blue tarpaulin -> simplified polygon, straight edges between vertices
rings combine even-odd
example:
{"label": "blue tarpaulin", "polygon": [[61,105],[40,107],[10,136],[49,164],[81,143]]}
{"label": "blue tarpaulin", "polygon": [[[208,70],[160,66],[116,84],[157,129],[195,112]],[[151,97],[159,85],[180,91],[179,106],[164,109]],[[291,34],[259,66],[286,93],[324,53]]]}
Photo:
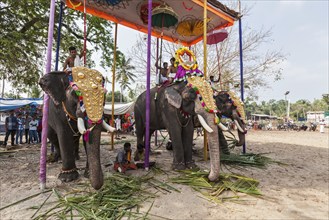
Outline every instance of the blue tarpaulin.
{"label": "blue tarpaulin", "polygon": [[42,105],[43,103],[43,99],[28,98],[20,99],[6,99],[0,98],[0,112],[3,112],[13,110],[18,108],[23,107],[27,105],[36,105],[34,106]]}

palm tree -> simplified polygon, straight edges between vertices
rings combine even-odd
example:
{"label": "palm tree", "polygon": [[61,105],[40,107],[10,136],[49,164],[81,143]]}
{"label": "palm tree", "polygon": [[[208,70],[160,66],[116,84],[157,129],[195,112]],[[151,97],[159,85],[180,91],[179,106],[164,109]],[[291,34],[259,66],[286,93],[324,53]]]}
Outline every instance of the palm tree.
{"label": "palm tree", "polygon": [[122,102],[122,98],[123,92],[125,89],[130,89],[131,82],[135,82],[136,75],[134,74],[132,70],[135,70],[135,67],[130,64],[131,60],[131,58],[126,59],[123,55],[121,61],[118,66],[118,71],[116,77],[117,82],[120,84],[121,91],[120,102]]}

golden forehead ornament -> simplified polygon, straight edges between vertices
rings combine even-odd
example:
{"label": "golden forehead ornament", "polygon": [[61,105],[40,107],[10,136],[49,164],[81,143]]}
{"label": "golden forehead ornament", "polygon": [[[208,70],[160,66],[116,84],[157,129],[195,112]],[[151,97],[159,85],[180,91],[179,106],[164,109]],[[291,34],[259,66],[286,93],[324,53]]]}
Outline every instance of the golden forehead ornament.
{"label": "golden forehead ornament", "polygon": [[103,77],[101,73],[96,70],[89,69],[85,67],[72,67],[72,73],[73,81],[79,89],[83,98],[84,105],[88,118],[93,122],[97,122],[102,119],[104,107],[103,108],[104,97],[104,93],[105,95],[104,89],[102,85]]}
{"label": "golden forehead ornament", "polygon": [[188,77],[187,80],[189,84],[192,84],[192,87],[196,87],[198,89],[200,96],[201,96],[203,101],[207,107],[209,109],[213,110],[217,109],[214,98],[213,97],[213,89],[212,89],[210,84],[203,78],[205,77],[193,76],[192,77]]}

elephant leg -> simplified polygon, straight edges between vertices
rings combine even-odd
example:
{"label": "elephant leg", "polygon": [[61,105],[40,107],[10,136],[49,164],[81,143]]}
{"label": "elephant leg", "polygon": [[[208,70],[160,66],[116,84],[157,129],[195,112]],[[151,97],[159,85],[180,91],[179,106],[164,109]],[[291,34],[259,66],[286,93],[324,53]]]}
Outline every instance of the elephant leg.
{"label": "elephant leg", "polygon": [[137,145],[142,144],[144,146],[145,146],[144,142],[145,128],[143,119],[140,114],[135,114],[135,127],[136,127],[135,131],[137,138]]}
{"label": "elephant leg", "polygon": [[197,167],[195,163],[192,158],[192,154],[193,138],[194,128],[192,122],[188,122],[192,125],[190,125],[185,128],[183,128],[182,133],[183,146],[185,163],[185,167],[188,169],[192,169]]}
{"label": "elephant leg", "polygon": [[74,180],[78,178],[79,174],[76,168],[75,161],[75,154],[74,152],[76,148],[76,142],[73,137],[72,134],[63,128],[63,129],[60,130],[60,133],[58,133],[59,140],[60,150],[62,161],[62,170],[59,175],[58,177],[61,181],[65,182],[69,182]]}
{"label": "elephant leg", "polygon": [[[180,127],[174,126],[170,126],[169,130],[169,134],[172,142],[173,148],[173,169],[176,170],[184,170],[185,168],[185,161],[183,145],[182,138],[182,132]],[[192,148],[192,143],[191,146]]]}
{"label": "elephant leg", "polygon": [[[89,166],[88,160],[88,156],[87,156],[86,165],[84,175],[85,178],[89,178],[90,177]],[[87,155],[88,155],[87,150],[86,143],[84,139],[83,140],[83,144],[86,155]]]}
{"label": "elephant leg", "polygon": [[80,159],[79,152],[79,148],[80,136],[76,136],[72,137],[74,138],[74,143],[75,149],[74,154],[75,152],[75,160],[79,160]]}
{"label": "elephant leg", "polygon": [[58,162],[61,156],[60,155],[60,151],[58,139],[57,135],[55,131],[52,127],[48,126],[48,138],[50,142],[54,147],[55,149],[54,153],[54,157],[53,162]]}
{"label": "elephant leg", "polygon": [[229,155],[230,153],[229,149],[228,148],[228,144],[223,133],[219,128],[218,130],[218,134],[220,149],[221,153]]}

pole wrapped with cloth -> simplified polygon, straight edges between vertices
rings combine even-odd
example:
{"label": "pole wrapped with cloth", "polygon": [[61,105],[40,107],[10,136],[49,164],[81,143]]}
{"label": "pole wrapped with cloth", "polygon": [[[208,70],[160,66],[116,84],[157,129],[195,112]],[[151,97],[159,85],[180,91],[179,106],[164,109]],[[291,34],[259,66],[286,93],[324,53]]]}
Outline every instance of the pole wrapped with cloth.
{"label": "pole wrapped with cloth", "polygon": [[[49,97],[45,92],[44,94],[43,112],[42,125],[42,137],[41,141],[40,162],[40,170],[39,172],[40,188],[43,192],[44,191],[46,187],[46,165],[47,149],[47,145],[48,123],[48,113],[49,101]],[[49,19],[48,36],[47,56],[46,73],[48,73],[51,71],[52,46],[53,36],[54,27],[55,7],[55,0],[51,0],[50,9]]]}

